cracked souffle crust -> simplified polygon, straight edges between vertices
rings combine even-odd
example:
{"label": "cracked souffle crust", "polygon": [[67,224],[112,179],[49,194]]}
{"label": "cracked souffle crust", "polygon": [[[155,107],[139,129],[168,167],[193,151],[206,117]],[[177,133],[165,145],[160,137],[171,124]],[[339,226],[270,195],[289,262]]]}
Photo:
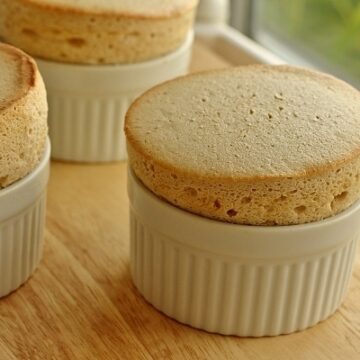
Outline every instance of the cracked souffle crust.
{"label": "cracked souffle crust", "polygon": [[134,103],[127,115],[125,130],[127,134],[130,163],[136,174],[155,194],[184,209],[210,218],[242,224],[267,225],[286,225],[316,221],[333,215],[347,208],[360,197],[360,96],[358,91],[341,81],[325,74],[287,66],[262,66],[258,65],[203,73],[184,77],[157,87],[147,93]]}
{"label": "cracked souffle crust", "polygon": [[32,58],[21,51],[11,46],[0,43],[0,67],[1,71],[0,86],[0,189],[5,187],[22,178],[32,171],[38,164],[43,154],[47,135],[47,111],[46,94],[44,85],[35,63]]}
{"label": "cracked souffle crust", "polygon": [[0,35],[5,41],[23,49],[33,56],[49,60],[68,63],[91,64],[124,64],[141,62],[160,57],[174,51],[181,46],[192,27],[198,0],[48,0],[1,0],[0,5]]}

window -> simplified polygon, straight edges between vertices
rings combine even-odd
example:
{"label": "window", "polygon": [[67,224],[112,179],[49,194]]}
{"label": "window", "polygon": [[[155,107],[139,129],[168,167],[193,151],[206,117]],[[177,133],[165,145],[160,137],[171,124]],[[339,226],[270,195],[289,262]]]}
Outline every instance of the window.
{"label": "window", "polygon": [[[238,14],[237,7],[247,4],[248,10],[247,14],[242,14],[242,24],[238,15],[233,17],[232,22],[236,27],[244,29],[256,40],[291,63],[309,66],[314,66],[335,74],[360,87],[360,0],[246,0],[233,0],[234,11]],[[249,18],[250,24],[246,23]]]}

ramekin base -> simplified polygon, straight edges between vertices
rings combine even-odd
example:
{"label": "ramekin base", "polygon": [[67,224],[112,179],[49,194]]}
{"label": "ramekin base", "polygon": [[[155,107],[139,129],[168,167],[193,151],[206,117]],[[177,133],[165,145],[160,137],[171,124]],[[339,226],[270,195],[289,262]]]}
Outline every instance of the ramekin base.
{"label": "ramekin base", "polygon": [[[287,334],[306,329],[327,318],[338,309],[346,293],[351,276],[359,234],[358,224],[360,215],[360,204],[356,204],[342,214],[318,223],[274,228],[265,228],[219,223],[193,215],[169,205],[152,194],[129,172],[131,255],[131,271],[134,283],[145,299],[162,312],[182,323],[210,332],[247,337],[273,336]],[[267,257],[267,250],[259,248],[255,237],[259,235],[259,244],[266,238],[269,230],[269,246],[272,250]],[[295,255],[290,247],[304,235],[309,237],[298,245],[299,256]],[[320,239],[324,226],[324,236],[338,228],[337,239]],[[351,233],[344,233],[341,228],[349,226],[349,221],[355,226]],[[254,239],[241,240],[249,230]],[[239,237],[239,244],[229,238],[234,235]],[[169,219],[171,226],[163,225]],[[286,236],[290,242],[287,249]],[[207,222],[210,226],[206,234]],[[209,239],[207,247],[206,243],[206,235]],[[220,251],[223,243],[224,252]],[[178,227],[174,225],[178,219]]]}
{"label": "ramekin base", "polygon": [[46,206],[46,190],[49,174],[50,145],[48,141],[44,156],[37,168],[24,178],[4,189],[0,190],[0,297],[6,296],[21,286],[31,275],[38,265],[42,257],[45,222]]}
{"label": "ramekin base", "polygon": [[39,263],[42,256],[45,215],[46,209],[46,195],[44,192],[30,207],[26,209],[17,216],[8,220],[0,225],[0,298],[7,295],[21,286],[31,275],[35,270]]}

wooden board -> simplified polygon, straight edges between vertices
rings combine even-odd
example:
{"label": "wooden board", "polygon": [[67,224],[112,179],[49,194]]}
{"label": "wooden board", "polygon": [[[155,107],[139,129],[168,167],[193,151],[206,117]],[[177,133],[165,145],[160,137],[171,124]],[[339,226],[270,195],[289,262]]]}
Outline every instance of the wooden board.
{"label": "wooden board", "polygon": [[[314,359],[319,360],[360,359],[360,263],[358,259],[349,293],[343,306],[332,318],[305,332],[275,338],[243,339],[210,334],[181,325],[158,312],[142,298],[132,284],[129,271],[129,255],[128,203],[126,191],[126,163],[96,166],[78,165],[53,162],[49,188],[46,239],[44,259],[33,277],[20,290],[0,301],[0,360],[15,359],[257,359]],[[217,68],[227,66],[226,61],[198,42],[194,51],[193,69]]]}

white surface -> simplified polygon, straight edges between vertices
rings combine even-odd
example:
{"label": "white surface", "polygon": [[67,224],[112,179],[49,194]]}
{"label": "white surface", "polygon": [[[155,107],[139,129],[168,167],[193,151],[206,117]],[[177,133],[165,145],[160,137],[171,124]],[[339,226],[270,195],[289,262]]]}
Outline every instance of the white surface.
{"label": "white surface", "polygon": [[48,94],[50,136],[52,143],[52,157],[57,159],[84,162],[104,162],[122,160],[126,159],[126,146],[123,131],[124,116],[131,102],[145,91],[158,84],[186,73],[190,62],[193,39],[193,33],[190,33],[185,43],[176,51],[163,57],[146,62],[128,65],[107,65],[101,66],[64,64],[37,59],[38,66],[45,82]]}
{"label": "white surface", "polygon": [[360,202],[341,214],[323,221],[309,224],[281,227],[263,227],[234,225],[206,219],[183,211],[159,199],[142,186],[130,172],[129,177],[129,193],[131,208],[131,271],[136,286],[148,301],[161,311],[179,321],[208,331],[243,336],[271,336],[293,332],[307,328],[330,316],[342,302],[350,279],[357,241],[359,236]]}
{"label": "white surface", "polygon": [[15,290],[28,279],[39,263],[42,253],[43,234],[45,218],[46,188],[49,176],[50,143],[48,142],[44,156],[37,168],[26,177],[10,186],[0,191],[0,297],[4,296]]}

